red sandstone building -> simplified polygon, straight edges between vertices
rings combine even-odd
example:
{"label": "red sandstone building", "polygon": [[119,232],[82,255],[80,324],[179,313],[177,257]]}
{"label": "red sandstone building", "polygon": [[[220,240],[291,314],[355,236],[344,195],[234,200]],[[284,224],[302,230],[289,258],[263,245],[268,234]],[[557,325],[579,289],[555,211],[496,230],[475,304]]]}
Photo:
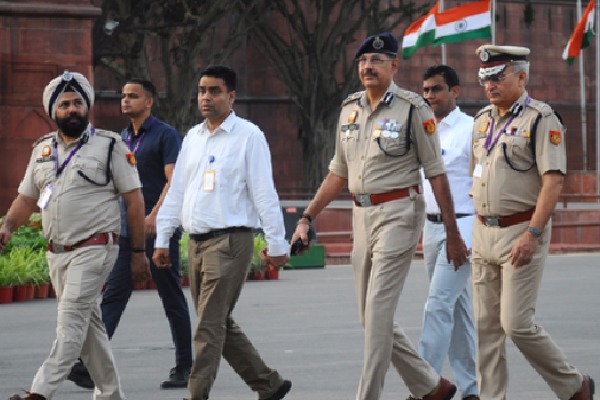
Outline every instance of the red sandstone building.
{"label": "red sandstone building", "polygon": [[[82,72],[93,82],[98,92],[92,119],[98,126],[119,131],[126,122],[119,114],[118,89],[105,91],[107,83],[94,74],[92,62],[92,25],[102,10],[92,5],[92,0],[0,0],[0,163],[0,216],[8,209],[28,161],[32,142],[43,134],[56,129],[42,108],[41,94],[45,85],[65,69]],[[532,96],[549,103],[560,112],[569,128],[567,142],[569,176],[565,188],[567,194],[597,194],[595,111],[596,76],[595,45],[583,51],[587,110],[587,125],[586,146],[582,145],[579,79],[577,64],[569,67],[561,58],[562,51],[577,21],[575,0],[497,0],[496,43],[531,47],[531,79],[527,88]],[[249,40],[243,56],[237,56],[241,73],[236,112],[253,120],[265,131],[272,152],[276,184],[283,195],[288,188],[302,188],[302,158],[293,106],[279,86],[265,85],[265,74],[276,76],[274,70],[264,71],[264,62],[257,62],[261,52]],[[458,69],[462,81],[461,108],[471,115],[487,103],[477,81],[478,60],[473,51],[483,41],[473,41],[448,45],[446,63]],[[553,242],[595,243],[600,235],[599,223],[600,213],[593,211],[567,210],[557,214]],[[401,61],[401,68],[396,80],[399,86],[419,92],[422,72],[426,66],[441,62],[440,48],[419,49],[408,61]],[[344,217],[333,219],[321,218],[316,228],[320,231],[345,231],[350,218]],[[445,0],[445,8],[466,2],[457,0]],[[409,22],[395,34],[399,39]],[[253,70],[253,65],[261,65],[262,71]],[[344,226],[335,225],[331,220],[341,221]],[[345,214],[342,209],[328,212]]]}

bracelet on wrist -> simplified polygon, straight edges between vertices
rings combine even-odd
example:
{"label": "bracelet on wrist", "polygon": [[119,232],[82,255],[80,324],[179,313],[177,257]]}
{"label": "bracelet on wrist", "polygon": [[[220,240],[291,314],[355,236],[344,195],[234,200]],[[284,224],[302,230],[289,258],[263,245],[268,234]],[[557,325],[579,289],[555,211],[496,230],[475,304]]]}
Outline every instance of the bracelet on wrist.
{"label": "bracelet on wrist", "polygon": [[134,253],[145,253],[146,251],[145,247],[134,247],[130,250]]}

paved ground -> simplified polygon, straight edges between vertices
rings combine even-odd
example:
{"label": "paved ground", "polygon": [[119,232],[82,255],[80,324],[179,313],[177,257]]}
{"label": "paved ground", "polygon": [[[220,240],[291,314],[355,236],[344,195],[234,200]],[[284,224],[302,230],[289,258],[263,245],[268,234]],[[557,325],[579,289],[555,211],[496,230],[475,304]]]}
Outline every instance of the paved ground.
{"label": "paved ground", "polygon": [[[363,333],[358,325],[351,267],[347,266],[333,266],[320,270],[282,271],[279,281],[247,282],[234,316],[254,341],[265,360],[293,382],[293,389],[285,400],[353,400],[361,368]],[[600,254],[550,256],[537,311],[538,322],[546,328],[574,364],[600,381],[600,291],[596,288],[600,283]],[[113,340],[113,346],[124,388],[130,400],[158,400],[181,399],[187,395],[187,390],[161,391],[158,386],[173,365],[174,357],[167,324],[158,297],[154,291],[135,292],[121,324]],[[49,351],[54,335],[56,309],[53,299],[0,305],[0,400],[8,399],[11,394],[28,387],[35,372]],[[420,333],[421,312],[426,293],[426,275],[421,261],[415,261],[397,311],[397,320],[416,343]],[[547,400],[556,398],[510,342],[506,344],[511,369],[509,399]],[[255,399],[255,395],[248,389],[227,364],[223,362],[210,399],[224,400]],[[409,393],[392,368],[388,375],[382,400],[404,399]],[[91,393],[65,381],[54,398],[60,400],[90,399]],[[445,375],[452,376],[446,366]]]}

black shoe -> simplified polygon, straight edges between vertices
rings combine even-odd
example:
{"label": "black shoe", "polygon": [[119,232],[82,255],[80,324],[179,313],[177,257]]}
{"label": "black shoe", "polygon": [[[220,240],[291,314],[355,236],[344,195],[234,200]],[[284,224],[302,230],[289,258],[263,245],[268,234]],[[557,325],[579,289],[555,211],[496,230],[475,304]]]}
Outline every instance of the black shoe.
{"label": "black shoe", "polygon": [[191,367],[175,367],[170,370],[170,372],[168,380],[162,382],[160,386],[161,389],[176,389],[187,388],[188,381],[190,373]]}
{"label": "black shoe", "polygon": [[87,389],[94,389],[95,385],[81,359],[79,359],[73,366],[67,378],[69,380],[73,382],[78,386]]}
{"label": "black shoe", "polygon": [[272,396],[265,400],[280,400],[284,398],[286,394],[290,391],[292,384],[292,382],[288,380],[284,380],[282,385],[279,388]]}
{"label": "black shoe", "polygon": [[26,397],[22,397],[18,394],[13,395],[9,400],[47,400],[44,396],[34,393],[29,392],[25,392],[27,393]]}

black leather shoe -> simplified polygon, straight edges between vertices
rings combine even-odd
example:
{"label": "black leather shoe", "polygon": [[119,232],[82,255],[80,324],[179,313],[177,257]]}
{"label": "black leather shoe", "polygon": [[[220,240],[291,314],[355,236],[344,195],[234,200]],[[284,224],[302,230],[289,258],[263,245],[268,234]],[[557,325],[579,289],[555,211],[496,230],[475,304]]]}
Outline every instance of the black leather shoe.
{"label": "black leather shoe", "polygon": [[280,400],[284,398],[286,394],[290,391],[292,385],[291,381],[287,380],[284,380],[282,385],[279,388],[272,396],[265,400]]}
{"label": "black leather shoe", "polygon": [[95,385],[86,368],[81,359],[78,359],[76,363],[73,366],[67,378],[69,380],[73,382],[78,386],[87,389],[94,389]]}
{"label": "black leather shoe", "polygon": [[35,393],[27,392],[26,391],[27,395],[26,397],[22,397],[18,394],[13,395],[9,400],[45,400],[47,399],[43,396]]}
{"label": "black leather shoe", "polygon": [[191,367],[175,367],[170,370],[169,378],[161,383],[160,388],[163,389],[176,389],[187,388],[188,381],[190,373]]}

